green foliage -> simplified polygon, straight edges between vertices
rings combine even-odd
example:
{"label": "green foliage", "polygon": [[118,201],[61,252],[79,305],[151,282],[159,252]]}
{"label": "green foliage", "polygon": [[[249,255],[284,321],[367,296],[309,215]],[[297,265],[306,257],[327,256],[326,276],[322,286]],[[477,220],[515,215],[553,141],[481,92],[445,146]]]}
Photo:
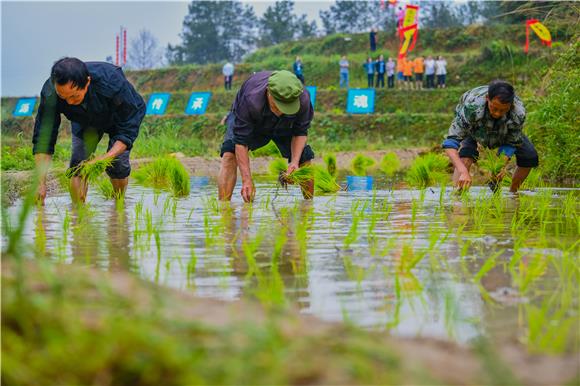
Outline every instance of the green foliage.
{"label": "green foliage", "polygon": [[324,158],[325,163],[327,171],[332,177],[336,177],[337,175],[337,165],[336,156],[332,153],[328,153]]}
{"label": "green foliage", "polygon": [[392,152],[387,152],[383,157],[381,161],[379,166],[381,170],[388,176],[392,176],[399,170],[400,166],[400,161],[396,153]]}
{"label": "green foliage", "polygon": [[189,195],[190,189],[190,178],[188,172],[180,161],[173,157],[163,157],[155,160],[142,166],[133,173],[133,177],[140,183],[144,185],[156,188],[169,189],[176,196],[185,196]]}
{"label": "green foliage", "polygon": [[529,113],[526,127],[529,135],[540,155],[540,161],[545,175],[553,179],[572,179],[577,181],[580,175],[580,142],[578,136],[578,113],[580,106],[580,40],[576,39],[559,57],[556,63],[544,81],[546,85],[546,96],[537,96],[530,105],[526,107]]}
{"label": "green foliage", "polygon": [[436,153],[429,153],[416,158],[407,172],[406,177],[407,182],[412,186],[420,188],[424,188],[436,184],[441,183],[447,180],[448,176],[446,169],[448,168],[449,164],[447,157]]}
{"label": "green foliage", "polygon": [[365,154],[357,154],[351,162],[351,170],[355,176],[365,176],[368,174],[368,170],[376,164],[376,162],[374,159],[364,155]]}

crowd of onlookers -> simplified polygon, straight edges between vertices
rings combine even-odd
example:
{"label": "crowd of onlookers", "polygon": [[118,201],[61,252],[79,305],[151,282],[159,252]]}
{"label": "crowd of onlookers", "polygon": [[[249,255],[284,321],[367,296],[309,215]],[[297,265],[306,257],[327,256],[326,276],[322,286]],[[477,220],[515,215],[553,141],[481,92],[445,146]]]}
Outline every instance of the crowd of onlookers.
{"label": "crowd of onlookers", "polygon": [[[370,55],[362,65],[367,76],[367,88],[382,88],[386,87],[391,89],[395,88],[408,90],[415,89],[419,90],[423,89],[446,88],[447,62],[441,55],[434,59],[431,55],[425,59],[421,56],[399,58],[395,60],[390,56],[386,61],[382,54],[373,59]],[[349,88],[349,79],[350,63],[344,54],[339,61],[340,88]],[[234,66],[230,62],[223,66],[223,72],[226,90],[231,89]],[[294,74],[304,85],[304,64],[298,55],[293,65]]]}
{"label": "crowd of onlookers", "polygon": [[[385,61],[384,56],[380,55],[376,58],[368,57],[365,63],[362,65],[367,76],[367,87],[372,88],[385,88],[385,79],[388,88],[410,89],[437,88],[445,88],[446,84],[447,66],[446,60],[442,56],[438,56],[435,60],[432,56],[428,56],[426,60],[421,56],[413,57],[405,57],[394,60],[390,57]],[[346,56],[342,56],[339,62],[340,72],[340,88],[349,88],[349,69],[350,65]]]}

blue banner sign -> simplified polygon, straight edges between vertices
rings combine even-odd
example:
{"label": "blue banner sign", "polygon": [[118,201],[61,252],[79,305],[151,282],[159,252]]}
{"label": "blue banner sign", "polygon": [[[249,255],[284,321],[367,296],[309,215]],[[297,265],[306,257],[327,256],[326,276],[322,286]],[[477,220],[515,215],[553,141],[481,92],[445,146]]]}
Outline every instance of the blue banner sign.
{"label": "blue banner sign", "polygon": [[18,101],[13,112],[13,116],[31,116],[34,110],[36,102],[36,98],[22,98],[18,100]]}
{"label": "blue banner sign", "polygon": [[170,97],[170,93],[155,93],[150,95],[149,100],[147,106],[146,115],[162,115],[165,113]]}
{"label": "blue banner sign", "polygon": [[375,89],[348,89],[347,108],[347,113],[354,114],[369,114],[374,112],[375,98]]}
{"label": "blue banner sign", "polygon": [[315,86],[306,86],[306,89],[309,91],[311,103],[314,109],[316,99],[317,87]]}
{"label": "blue banner sign", "polygon": [[205,114],[209,101],[211,97],[211,92],[195,92],[191,94],[185,110],[185,113],[189,115],[200,115]]}

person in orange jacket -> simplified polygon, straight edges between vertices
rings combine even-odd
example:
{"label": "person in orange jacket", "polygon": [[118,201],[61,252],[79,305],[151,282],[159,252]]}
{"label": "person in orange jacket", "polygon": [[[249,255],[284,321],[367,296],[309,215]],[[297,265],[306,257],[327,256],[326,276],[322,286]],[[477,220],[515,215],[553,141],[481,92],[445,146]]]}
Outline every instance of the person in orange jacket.
{"label": "person in orange jacket", "polygon": [[403,69],[403,73],[405,84],[405,88],[408,89],[413,89],[413,69],[414,65],[412,60],[404,58],[403,59],[402,67]]}
{"label": "person in orange jacket", "polygon": [[414,67],[415,77],[416,89],[421,90],[419,89],[423,89],[423,81],[424,67],[425,69],[423,57],[419,56],[414,60]]}

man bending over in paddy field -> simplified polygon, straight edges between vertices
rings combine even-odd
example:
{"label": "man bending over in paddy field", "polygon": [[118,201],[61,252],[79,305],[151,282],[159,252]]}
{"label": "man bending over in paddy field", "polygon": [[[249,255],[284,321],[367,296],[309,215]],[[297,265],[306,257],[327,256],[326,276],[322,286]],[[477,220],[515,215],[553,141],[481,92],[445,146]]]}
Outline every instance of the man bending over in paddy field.
{"label": "man bending over in paddy field", "polygon": [[[227,128],[221,150],[221,164],[218,180],[218,200],[227,201],[231,200],[237,177],[237,168],[239,168],[242,179],[241,195],[245,202],[251,202],[255,194],[255,188],[252,179],[250,167],[249,150],[254,150],[264,146],[272,140],[289,163],[286,174],[289,174],[303,166],[309,165],[315,154],[307,143],[308,130],[314,113],[309,94],[299,79],[292,72],[284,71],[265,71],[256,73],[246,80],[237,94],[226,120]],[[314,196],[314,180],[310,180],[300,184],[305,200]]]}
{"label": "man bending over in paddy field", "polygon": [[[54,150],[63,113],[71,121],[72,147],[70,166],[73,170],[93,154],[105,132],[109,135],[108,152],[94,158],[86,163],[109,158],[113,159],[112,165],[106,169],[116,194],[122,195],[126,189],[131,168],[129,160],[130,151],[137,137],[146,109],[143,99],[124,76],[121,68],[105,62],[84,62],[76,58],[64,58],[57,61],[51,69],[51,75],[42,88],[39,108],[36,117],[32,142],[36,165],[40,172],[40,178],[37,199],[43,205],[46,195],[46,175]],[[84,202],[87,196],[88,183],[76,174],[71,177],[71,197],[74,202]]]}
{"label": "man bending over in paddy field", "polygon": [[485,86],[477,87],[465,93],[456,108],[455,117],[449,129],[448,135],[442,145],[454,166],[453,180],[456,186],[463,190],[471,186],[470,166],[478,160],[479,154],[477,148],[478,144],[488,148],[498,148],[498,154],[504,154],[506,163],[502,171],[496,178],[500,181],[505,174],[505,167],[515,153],[517,167],[512,177],[510,192],[516,192],[529,174],[532,168],[537,167],[539,163],[538,155],[532,143],[522,132],[526,114],[522,101],[516,95],[512,85],[504,81],[496,80]]}

